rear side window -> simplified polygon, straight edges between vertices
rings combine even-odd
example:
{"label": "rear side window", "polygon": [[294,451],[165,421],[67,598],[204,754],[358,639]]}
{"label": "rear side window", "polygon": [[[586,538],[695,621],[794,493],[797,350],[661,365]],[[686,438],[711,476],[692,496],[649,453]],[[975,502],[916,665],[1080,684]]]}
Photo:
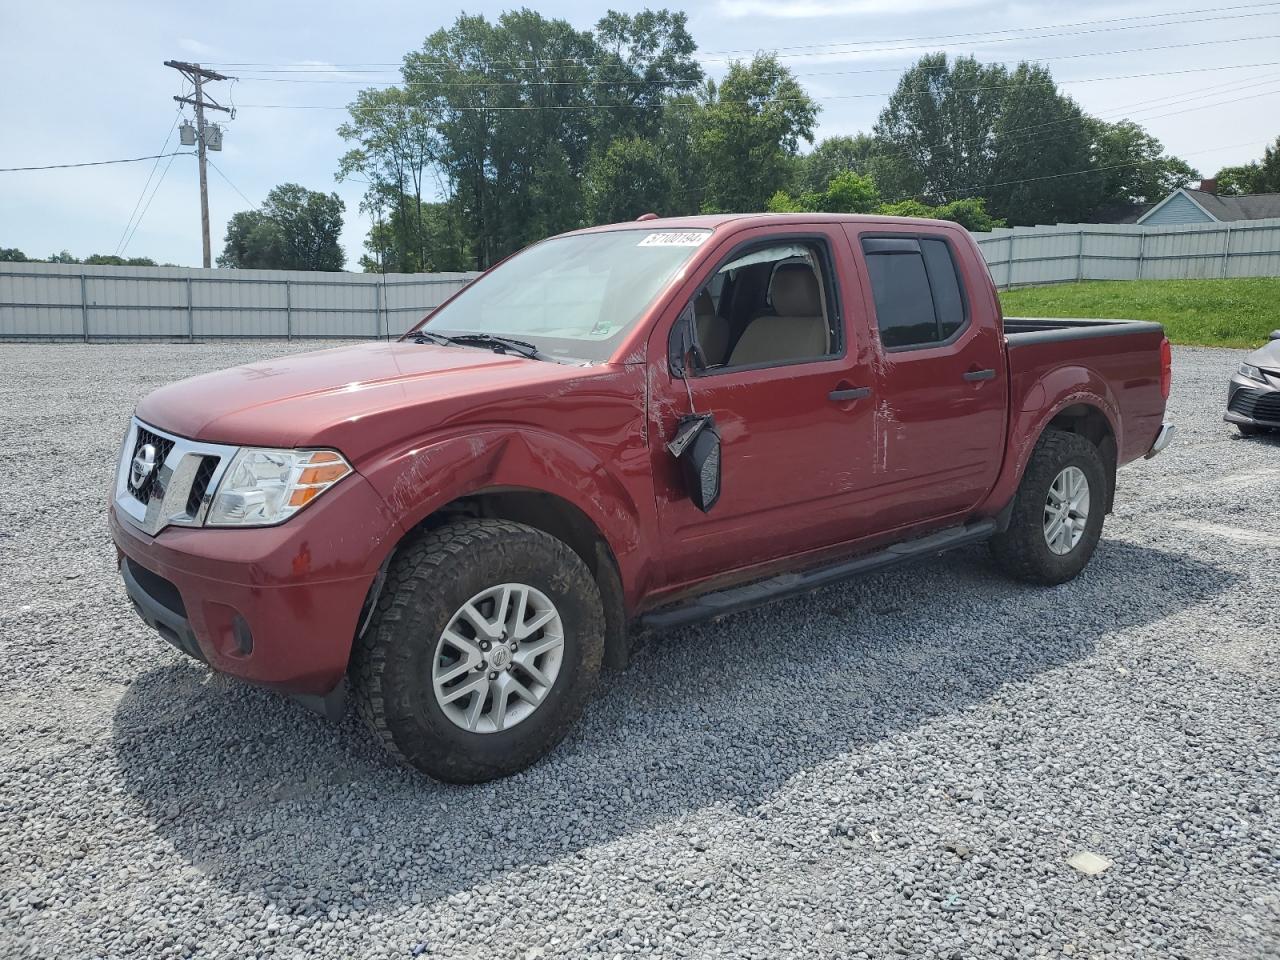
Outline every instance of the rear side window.
{"label": "rear side window", "polygon": [[879,333],[883,346],[892,349],[929,346],[948,340],[964,327],[966,321],[965,302],[958,274],[948,243],[939,239],[902,238],[863,238],[862,246],[870,277]]}

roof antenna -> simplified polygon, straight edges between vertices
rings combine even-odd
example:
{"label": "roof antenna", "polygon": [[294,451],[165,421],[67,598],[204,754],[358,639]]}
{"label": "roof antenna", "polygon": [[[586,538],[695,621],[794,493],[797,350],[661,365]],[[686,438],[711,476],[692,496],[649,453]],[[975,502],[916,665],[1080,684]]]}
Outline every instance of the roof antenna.
{"label": "roof antenna", "polygon": [[640,222],[658,219],[658,215],[653,212],[646,212],[637,217],[635,221]]}

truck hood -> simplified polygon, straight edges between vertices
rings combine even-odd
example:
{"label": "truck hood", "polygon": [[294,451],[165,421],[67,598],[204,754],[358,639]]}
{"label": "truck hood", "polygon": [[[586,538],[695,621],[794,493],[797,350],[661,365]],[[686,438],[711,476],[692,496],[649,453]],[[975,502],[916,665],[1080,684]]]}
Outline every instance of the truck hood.
{"label": "truck hood", "polygon": [[522,392],[544,393],[555,385],[591,375],[589,368],[497,354],[486,349],[401,342],[378,342],[310,352],[232,368],[183,380],[156,390],[141,401],[135,413],[143,421],[179,436],[226,444],[285,447],[337,445],[338,436],[348,445],[337,447],[355,459],[361,451],[349,448],[362,432],[356,427],[376,416],[412,410],[426,403]]}

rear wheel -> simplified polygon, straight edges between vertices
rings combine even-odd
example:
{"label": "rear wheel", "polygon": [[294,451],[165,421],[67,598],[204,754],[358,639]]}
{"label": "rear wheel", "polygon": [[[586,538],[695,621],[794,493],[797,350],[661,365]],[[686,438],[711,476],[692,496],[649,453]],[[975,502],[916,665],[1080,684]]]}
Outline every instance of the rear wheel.
{"label": "rear wheel", "polygon": [[362,717],[396,757],[433,777],[452,782],[475,783],[510,775],[531,765],[563,738],[576,719],[598,676],[603,650],[604,619],[600,595],[586,564],[563,542],[533,527],[502,520],[464,520],[439,528],[403,550],[393,562],[372,623],[356,649],[352,670],[356,702]]}
{"label": "rear wheel", "polygon": [[999,565],[1010,575],[1029,582],[1050,585],[1073,579],[1089,561],[1100,537],[1106,505],[1107,475],[1099,450],[1087,439],[1076,434],[1050,429],[1041,437],[1018,489],[1008,529],[992,538],[991,550]]}

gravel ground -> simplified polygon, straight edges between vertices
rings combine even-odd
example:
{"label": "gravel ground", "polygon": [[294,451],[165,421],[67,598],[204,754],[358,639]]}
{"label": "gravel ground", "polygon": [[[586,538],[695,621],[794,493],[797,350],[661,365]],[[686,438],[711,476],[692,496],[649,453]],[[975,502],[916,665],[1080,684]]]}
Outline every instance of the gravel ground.
{"label": "gravel ground", "polygon": [[[104,494],[132,402],[163,381],[286,351],[279,343],[208,345],[0,345],[0,574],[0,955],[54,957],[1023,957],[1249,958],[1280,955],[1280,646],[1276,594],[1280,541],[1280,441],[1242,440],[1218,418],[1235,351],[1178,349],[1172,413],[1183,433],[1165,456],[1125,469],[1099,552],[1077,582],[1046,590],[1006,582],[976,549],[658,639],[626,673],[609,678],[574,735],[543,764],[509,781],[473,788],[444,787],[387,764],[352,720],[334,726],[273,695],[213,676],[176,653],[137,621],[118,582],[104,520]],[[1086,878],[1066,864],[1080,850],[1114,861],[1106,873]]]}

